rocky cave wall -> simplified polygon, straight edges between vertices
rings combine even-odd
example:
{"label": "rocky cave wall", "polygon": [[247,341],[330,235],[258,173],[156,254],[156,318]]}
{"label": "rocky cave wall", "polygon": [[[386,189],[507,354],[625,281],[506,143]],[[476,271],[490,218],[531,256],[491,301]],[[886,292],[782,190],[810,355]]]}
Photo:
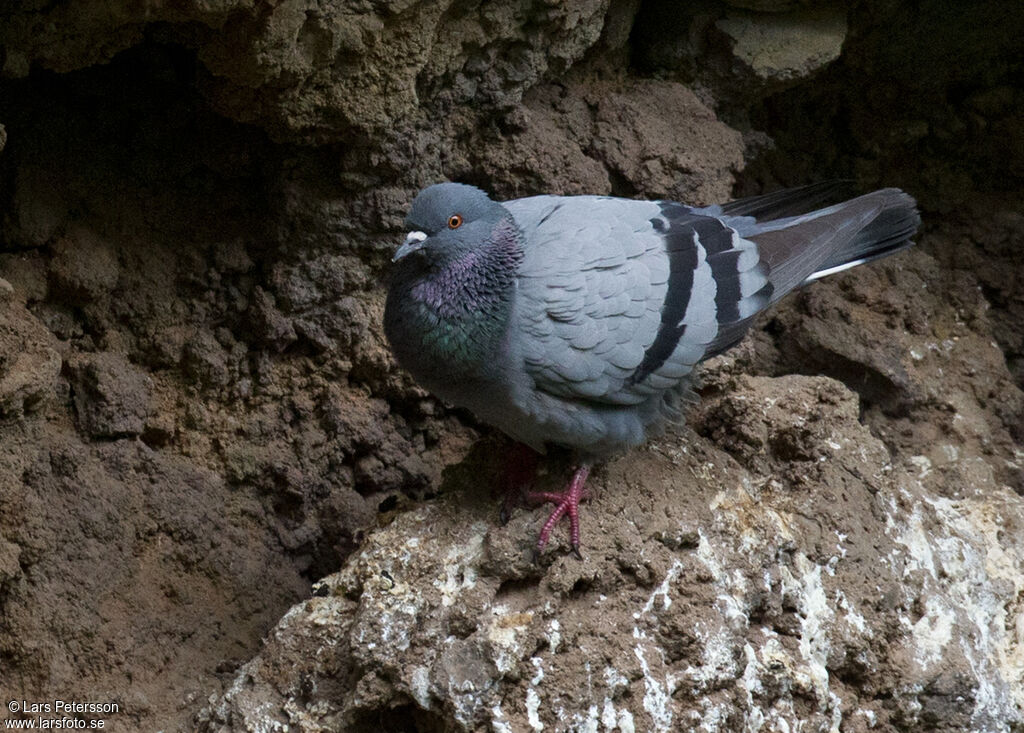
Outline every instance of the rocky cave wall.
{"label": "rocky cave wall", "polygon": [[[13,698],[117,701],[116,730],[309,730],[780,730],[1017,730],[1024,726],[1024,505],[1024,254],[1024,66],[1019,51],[1024,15],[1016,2],[854,2],[587,0],[580,2],[221,2],[18,2],[0,11],[0,691]],[[687,426],[606,467],[584,516],[584,561],[553,551],[539,567],[528,560],[540,515],[518,510],[506,527],[495,526],[499,439],[417,389],[390,359],[379,329],[386,267],[414,191],[439,179],[467,180],[504,197],[537,193],[606,193],[703,203],[831,177],[852,178],[858,188],[899,185],[920,199],[925,223],[914,251],[815,286],[787,300],[737,349],[709,364]],[[556,461],[542,480],[555,486],[565,471]]]}

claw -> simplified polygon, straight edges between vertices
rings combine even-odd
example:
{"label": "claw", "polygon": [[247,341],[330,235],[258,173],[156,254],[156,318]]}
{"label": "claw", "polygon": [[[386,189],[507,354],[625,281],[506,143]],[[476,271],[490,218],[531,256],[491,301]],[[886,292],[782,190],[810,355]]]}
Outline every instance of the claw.
{"label": "claw", "polygon": [[541,492],[527,495],[529,501],[552,503],[556,505],[541,529],[536,546],[537,556],[542,553],[548,541],[553,528],[563,516],[568,515],[570,526],[570,543],[574,555],[582,561],[582,556],[579,550],[579,502],[586,497],[585,483],[590,471],[590,465],[582,464],[575,472],[566,490],[562,493]]}

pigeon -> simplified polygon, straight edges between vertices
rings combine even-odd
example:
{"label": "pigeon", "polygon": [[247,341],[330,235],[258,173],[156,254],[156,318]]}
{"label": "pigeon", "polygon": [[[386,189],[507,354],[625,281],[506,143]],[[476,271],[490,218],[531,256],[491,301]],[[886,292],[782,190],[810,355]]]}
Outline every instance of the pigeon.
{"label": "pigeon", "polygon": [[568,515],[571,550],[580,557],[579,503],[586,495],[585,482],[594,464],[643,443],[679,417],[683,403],[694,397],[689,384],[695,366],[737,344],[762,312],[799,286],[906,249],[921,222],[913,197],[892,187],[816,209],[836,197],[837,183],[814,184],[702,208],[669,201],[596,196],[541,195],[500,202],[474,186],[448,182],[425,187],[414,199],[406,220],[409,233],[394,255],[383,326],[397,362],[422,386],[448,403],[462,407],[538,454],[555,445],[572,449],[578,466],[564,492],[538,493],[529,497],[556,505],[539,534],[535,552],[542,553],[558,520]]}

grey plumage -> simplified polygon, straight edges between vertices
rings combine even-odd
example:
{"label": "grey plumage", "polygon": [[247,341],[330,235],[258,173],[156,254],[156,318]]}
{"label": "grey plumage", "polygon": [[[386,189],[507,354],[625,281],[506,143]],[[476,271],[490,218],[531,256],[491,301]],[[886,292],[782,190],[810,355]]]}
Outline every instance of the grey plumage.
{"label": "grey plumage", "polygon": [[667,201],[641,201],[599,196],[538,196],[497,203],[477,188],[451,183],[427,187],[415,200],[406,223],[413,231],[398,252],[386,306],[385,331],[399,362],[427,388],[538,451],[553,443],[575,449],[586,463],[641,443],[675,415],[695,365],[737,343],[756,315],[805,282],[905,248],[920,222],[913,199],[897,189],[885,189],[812,211],[833,193],[829,186],[816,185],[699,209]]}

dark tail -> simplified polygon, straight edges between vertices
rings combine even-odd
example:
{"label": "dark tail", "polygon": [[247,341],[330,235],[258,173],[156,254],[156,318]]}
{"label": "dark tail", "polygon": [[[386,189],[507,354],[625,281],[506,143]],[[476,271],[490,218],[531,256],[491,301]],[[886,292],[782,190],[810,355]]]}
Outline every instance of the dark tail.
{"label": "dark tail", "polygon": [[750,216],[758,221],[763,222],[805,214],[813,210],[850,199],[856,195],[853,180],[841,179],[810,184],[799,187],[784,189],[770,193],[738,199],[719,206],[721,213],[730,216]]}
{"label": "dark tail", "polygon": [[[910,240],[920,224],[915,199],[898,189],[884,189],[832,205],[827,205],[846,193],[850,182],[830,182],[791,189],[707,208],[709,214],[720,215],[743,237],[756,243],[762,260],[768,267],[767,276],[774,290],[765,306],[777,301],[793,289],[818,279],[889,255],[911,246]],[[708,345],[705,358],[720,353],[740,340],[746,332],[753,316],[720,327],[719,335]]]}
{"label": "dark tail", "polygon": [[921,222],[914,198],[898,189],[884,189],[868,195],[882,199],[882,210],[868,225],[864,227],[850,243],[823,266],[806,278],[805,283],[869,262],[883,258],[912,246],[910,239],[916,232]]}
{"label": "dark tail", "polygon": [[[779,300],[785,293],[803,284],[889,255],[909,247],[920,222],[914,199],[900,190],[892,188],[879,190],[832,206],[800,215],[760,221],[753,225],[746,237],[756,242],[770,269],[769,278],[775,289],[771,301]],[[805,189],[795,189],[794,195],[803,199]]]}

